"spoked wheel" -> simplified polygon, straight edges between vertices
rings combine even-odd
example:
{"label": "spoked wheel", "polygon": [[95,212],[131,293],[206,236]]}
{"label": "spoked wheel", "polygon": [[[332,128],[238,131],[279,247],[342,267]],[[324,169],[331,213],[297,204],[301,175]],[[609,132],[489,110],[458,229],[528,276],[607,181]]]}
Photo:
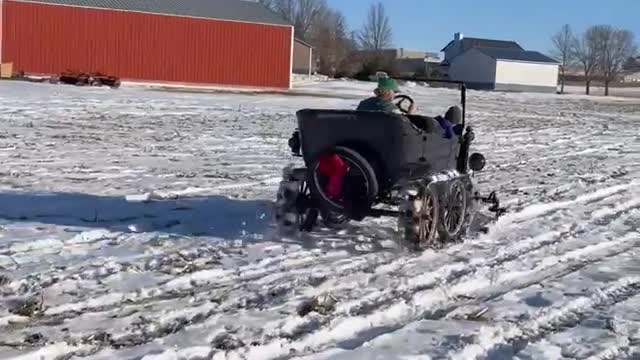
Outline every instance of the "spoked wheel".
{"label": "spoked wheel", "polygon": [[413,196],[410,192],[401,206],[401,215],[399,219],[399,225],[404,233],[404,239],[408,245],[417,247],[422,250],[438,247],[437,238],[438,234],[439,204],[436,193],[431,186],[425,186],[417,189],[413,190]]}
{"label": "spoked wheel", "polygon": [[464,185],[461,180],[455,180],[450,186],[446,194],[442,208],[442,216],[440,222],[440,232],[444,242],[457,241],[464,231],[464,226],[466,218],[467,202]]}
{"label": "spoked wheel", "polygon": [[275,219],[278,226],[278,231],[285,235],[294,235],[299,232],[310,232],[316,224],[320,211],[312,206],[311,193],[307,182],[304,178],[304,169],[300,175],[295,173],[286,176],[281,183],[278,191],[275,212]]}

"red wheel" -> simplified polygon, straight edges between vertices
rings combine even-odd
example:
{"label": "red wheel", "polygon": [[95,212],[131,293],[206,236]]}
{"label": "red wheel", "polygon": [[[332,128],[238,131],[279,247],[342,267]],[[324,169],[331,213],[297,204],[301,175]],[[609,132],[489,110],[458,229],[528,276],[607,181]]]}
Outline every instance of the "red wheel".
{"label": "red wheel", "polygon": [[378,196],[379,186],[374,169],[364,157],[355,151],[344,147],[336,147],[317,157],[315,161],[310,164],[308,171],[309,187],[314,197],[323,210],[339,214],[345,214],[354,219],[362,218],[364,214],[370,207]]}

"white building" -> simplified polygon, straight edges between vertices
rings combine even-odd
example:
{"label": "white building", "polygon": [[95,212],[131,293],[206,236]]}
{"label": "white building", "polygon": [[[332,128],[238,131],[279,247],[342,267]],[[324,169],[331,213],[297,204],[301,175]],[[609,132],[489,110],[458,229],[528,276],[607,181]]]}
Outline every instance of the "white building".
{"label": "white building", "polygon": [[445,54],[444,65],[448,67],[448,75],[451,80],[464,81],[469,89],[480,89],[510,91],[556,92],[557,88],[560,63],[539,52],[524,50],[517,42],[474,38],[464,38],[462,34],[456,33],[454,39],[442,50]]}
{"label": "white building", "polygon": [[640,72],[636,72],[634,73],[630,73],[623,76],[623,82],[628,82],[635,83],[640,82]]}

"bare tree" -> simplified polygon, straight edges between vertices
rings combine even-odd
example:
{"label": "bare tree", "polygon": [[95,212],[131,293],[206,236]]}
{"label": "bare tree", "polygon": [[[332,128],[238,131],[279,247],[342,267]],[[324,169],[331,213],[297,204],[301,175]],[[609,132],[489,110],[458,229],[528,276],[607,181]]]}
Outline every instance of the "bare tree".
{"label": "bare tree", "polygon": [[260,0],[260,2],[279,14],[285,19],[293,24],[295,28],[295,32],[296,36],[306,39],[312,29],[328,8],[326,0]]}
{"label": "bare tree", "polygon": [[334,76],[339,73],[350,72],[345,69],[348,64],[348,58],[356,46],[348,29],[346,19],[342,13],[329,7],[325,0],[258,0],[263,4],[284,18],[295,26],[295,35],[314,46],[313,53],[320,73],[327,75]]}
{"label": "bare tree", "polygon": [[572,64],[574,58],[572,48],[574,37],[570,25],[565,24],[552,38],[555,56],[559,57],[561,64],[560,70],[561,72],[561,93],[564,93],[566,67]]}
{"label": "bare tree", "polygon": [[596,27],[591,27],[578,37],[576,37],[572,42],[572,50],[575,60],[581,65],[585,80],[585,92],[588,96],[590,92],[590,85],[598,64],[598,38],[597,34],[598,30]]}
{"label": "bare tree", "polygon": [[598,58],[598,67],[604,81],[605,87],[605,96],[609,96],[609,86],[611,82],[615,80],[622,70],[625,63],[636,51],[633,39],[633,35],[630,31],[621,29],[616,29],[608,25],[600,25],[593,27],[596,29],[595,34],[597,40]]}
{"label": "bare tree", "polygon": [[334,76],[338,73],[344,72],[345,61],[351,52],[355,47],[350,38],[348,32],[345,18],[343,14],[336,10],[327,9],[313,31],[312,40],[315,46],[316,57],[318,58],[319,72],[327,75]]}
{"label": "bare tree", "polygon": [[366,50],[380,50],[392,46],[392,30],[390,25],[390,21],[387,15],[383,4],[379,2],[379,3],[371,5],[368,16],[367,21],[359,33],[358,37],[361,47]]}
{"label": "bare tree", "polygon": [[328,7],[325,0],[298,0],[298,10],[297,14],[296,23],[300,27],[304,34],[308,34],[311,29],[325,13],[327,11]]}

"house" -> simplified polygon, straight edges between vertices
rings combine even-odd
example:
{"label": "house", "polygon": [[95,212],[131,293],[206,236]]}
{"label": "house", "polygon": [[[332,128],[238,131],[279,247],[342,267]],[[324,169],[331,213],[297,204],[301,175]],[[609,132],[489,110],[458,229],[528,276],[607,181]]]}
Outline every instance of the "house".
{"label": "house", "polygon": [[102,72],[125,80],[188,84],[206,84],[229,87],[287,89],[291,87],[294,26],[257,1],[219,0],[213,1],[191,0],[142,1],[138,0],[0,0],[0,63],[13,63],[14,71],[23,71],[27,74],[54,75],[67,70],[83,72]]}
{"label": "house", "polygon": [[514,41],[509,41],[475,38],[464,38],[461,33],[456,33],[453,40],[441,50],[446,55],[442,65],[447,66],[449,80],[464,81],[469,89],[479,89],[509,91],[557,92],[559,62],[539,52],[526,50]]}
{"label": "house", "polygon": [[636,83],[640,82],[640,72],[635,72],[633,73],[628,73],[624,75],[623,76],[623,82],[628,83]]}
{"label": "house", "polygon": [[313,59],[313,46],[309,44],[298,38],[295,38],[294,42],[293,55],[293,68],[292,70],[294,74],[299,74],[310,75],[314,72]]}

